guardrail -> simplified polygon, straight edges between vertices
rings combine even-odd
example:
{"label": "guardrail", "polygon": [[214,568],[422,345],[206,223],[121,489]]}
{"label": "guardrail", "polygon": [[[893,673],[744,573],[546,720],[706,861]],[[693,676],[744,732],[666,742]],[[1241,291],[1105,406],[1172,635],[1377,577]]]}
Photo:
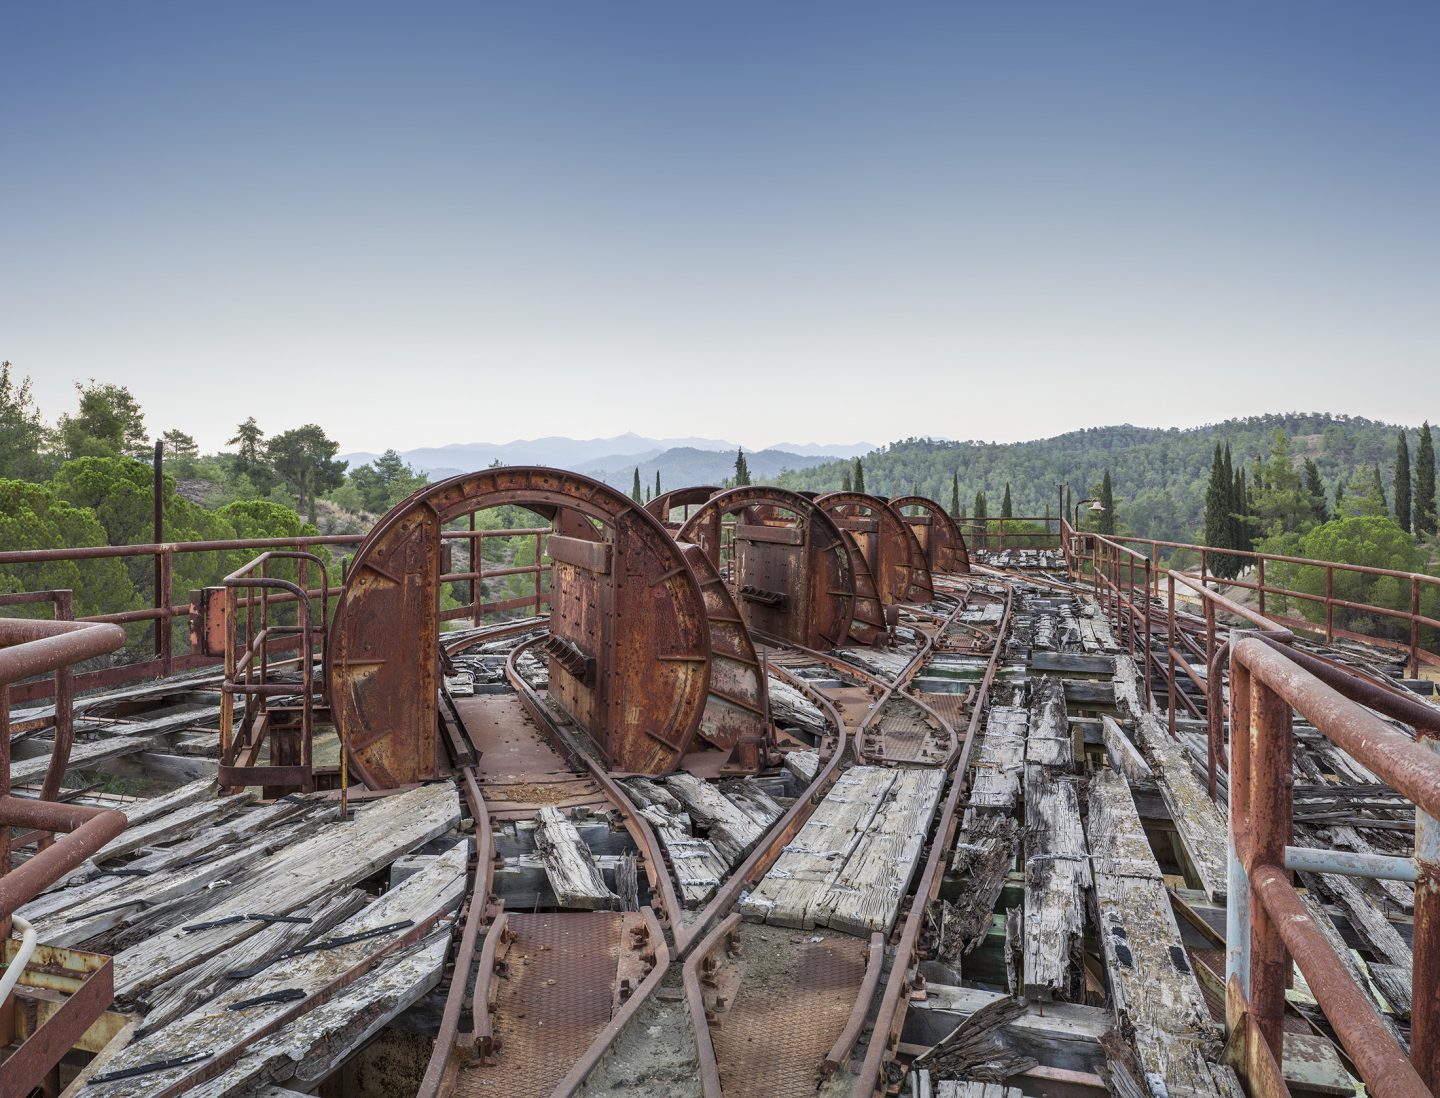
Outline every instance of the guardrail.
{"label": "guardrail", "polygon": [[[209,655],[204,653],[201,635],[203,614],[201,591],[188,592],[186,601],[178,601],[173,587],[174,561],[182,555],[225,552],[314,551],[317,547],[358,545],[364,534],[343,534],[264,539],[242,539],[11,551],[0,552],[0,567],[19,565],[154,557],[157,582],[149,607],[84,616],[77,620],[125,625],[155,623],[156,633],[152,658],[75,674],[75,690],[94,690],[219,664],[219,648]],[[544,537],[550,533],[549,527],[490,530],[475,530],[473,514],[470,529],[442,531],[442,543],[448,547],[459,541],[479,546],[488,538],[533,537],[536,548],[533,564],[486,569],[479,550],[474,553],[473,565],[461,572],[451,572],[447,564],[441,581],[462,587],[468,601],[441,614],[444,620],[470,619],[478,626],[487,615],[528,608],[537,614],[550,598],[543,577],[549,570],[543,559]],[[514,575],[534,575],[533,591],[522,596],[485,602],[484,583]],[[12,688],[12,701],[33,701],[54,696],[54,678],[44,678]],[[190,623],[186,642],[178,645],[171,624],[181,618]],[[316,598],[321,592],[312,589],[308,594]]]}
{"label": "guardrail", "polygon": [[[1440,1011],[1435,1000],[1440,981],[1440,829],[1440,713],[1419,701],[1378,690],[1344,670],[1318,662],[1297,663],[1298,654],[1273,641],[1246,635],[1231,646],[1231,736],[1229,867],[1227,922],[1227,1025],[1239,1044],[1234,1053],[1253,1093],[1287,1093],[1282,1074],[1286,984],[1293,959],[1370,1092],[1382,1097],[1431,1095],[1440,1084]],[[1293,712],[1301,713],[1322,734],[1416,805],[1416,872],[1410,1054],[1408,1058],[1337,954],[1291,883],[1286,849],[1292,838]],[[1370,709],[1415,727],[1418,739],[1413,740],[1375,715]],[[1305,851],[1310,856],[1341,855],[1345,852]]]}
{"label": "guardrail", "polygon": [[[982,519],[956,519],[969,548],[997,550],[1004,549],[1053,549],[1061,547],[1061,528],[1052,528],[1057,521],[1053,516],[1017,516]],[[1019,523],[1027,526],[1042,525],[1041,530],[1015,528]]]}
{"label": "guardrail", "polygon": [[[124,633],[117,625],[0,617],[0,939],[5,967],[0,977],[0,1048],[14,1043],[16,1032],[15,988],[31,983],[25,970],[38,945],[34,929],[15,912],[124,830],[127,818],[117,811],[13,796],[10,789],[10,685],[22,679],[49,672],[62,672],[77,662],[116,650],[124,643]],[[0,1078],[0,1096],[22,1096],[36,1087],[108,1007],[113,998],[113,981],[109,958],[93,958],[94,970],[71,987],[72,994],[44,1021],[31,1027],[28,1035],[6,1059]],[[68,734],[57,731],[45,788],[63,775],[70,748]],[[0,604],[13,606],[52,600],[63,613],[65,591],[6,597]],[[27,828],[21,843],[36,845],[36,852],[18,865],[13,864],[12,828]],[[61,674],[56,685],[68,713],[72,681]],[[12,924],[23,932],[19,944],[11,940]]]}
{"label": "guardrail", "polygon": [[[314,788],[313,743],[315,688],[314,650],[324,645],[327,632],[330,588],[325,562],[317,555],[302,551],[269,550],[226,577],[223,583],[224,676],[220,714],[220,786],[231,790],[259,784],[275,796],[292,791],[311,792]],[[269,708],[271,697],[296,695],[296,683],[271,679],[271,654],[279,648],[295,651],[299,674],[299,729],[272,727]],[[271,561],[295,561],[297,583],[270,575]],[[295,604],[297,621],[292,625],[272,621],[272,607]],[[311,565],[320,571],[318,627],[309,582]],[[244,699],[239,735],[234,734],[234,696]],[[261,764],[258,757],[268,739],[269,763]],[[341,754],[342,816],[346,769]]]}

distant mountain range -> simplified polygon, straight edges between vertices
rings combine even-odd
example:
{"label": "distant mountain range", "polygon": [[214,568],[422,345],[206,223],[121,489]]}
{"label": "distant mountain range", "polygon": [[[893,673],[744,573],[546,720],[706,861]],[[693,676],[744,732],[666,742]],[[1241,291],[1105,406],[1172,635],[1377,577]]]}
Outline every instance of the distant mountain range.
{"label": "distant mountain range", "polygon": [[[656,469],[661,472],[662,486],[715,482],[733,474],[737,442],[703,438],[651,438],[629,433],[613,437],[581,440],[558,436],[498,443],[475,442],[401,451],[401,457],[414,468],[434,479],[488,467],[497,460],[508,465],[543,465],[586,473],[628,489],[637,466],[645,483],[653,486]],[[785,470],[795,470],[868,453],[877,446],[862,442],[847,444],[784,444],[747,454],[747,461],[754,477],[771,477]],[[353,466],[373,461],[378,455],[367,451],[339,455]]]}

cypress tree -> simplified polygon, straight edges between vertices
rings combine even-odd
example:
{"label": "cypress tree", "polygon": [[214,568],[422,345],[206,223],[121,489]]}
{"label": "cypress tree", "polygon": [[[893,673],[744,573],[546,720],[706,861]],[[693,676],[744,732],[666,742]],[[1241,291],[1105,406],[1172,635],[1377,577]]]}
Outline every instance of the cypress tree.
{"label": "cypress tree", "polygon": [[1209,482],[1207,487],[1204,517],[1205,526],[1203,540],[1205,545],[1218,548],[1231,548],[1231,521],[1233,485],[1231,478],[1226,476],[1225,462],[1219,442],[1214,447]]}
{"label": "cypress tree", "polygon": [[1113,535],[1116,530],[1115,505],[1111,475],[1108,469],[1104,472],[1099,497],[1099,501],[1104,509],[1099,516],[1097,527],[1099,532],[1103,535]]}
{"label": "cypress tree", "polygon": [[1245,472],[1243,467],[1236,471],[1233,488],[1234,524],[1232,543],[1233,547],[1252,552],[1255,547],[1254,530],[1250,516],[1253,506]]}
{"label": "cypress tree", "polygon": [[1342,477],[1336,481],[1335,494],[1334,514],[1338,518],[1344,517],[1343,509],[1344,495],[1344,479]]}
{"label": "cypress tree", "polygon": [[958,517],[960,513],[958,470],[952,473],[952,487],[950,509],[950,513],[952,517]]}
{"label": "cypress tree", "polygon": [[854,486],[853,490],[858,493],[863,493],[866,491],[865,487],[863,465],[860,457],[858,455],[854,461]]}
{"label": "cypress tree", "polygon": [[1398,433],[1394,477],[1394,509],[1396,521],[1408,533],[1412,528],[1411,472],[1408,445],[1405,433],[1402,429]]}
{"label": "cypress tree", "polygon": [[632,489],[630,494],[632,499],[638,503],[642,503],[642,492],[638,466],[634,469]]}
{"label": "cypress tree", "polygon": [[979,529],[979,545],[984,547],[988,530],[988,518],[986,498],[983,492],[977,492],[974,503],[974,520]]}
{"label": "cypress tree", "polygon": [[1010,484],[1007,482],[1002,500],[1000,517],[1008,519],[1013,517],[1012,497]]}
{"label": "cypress tree", "polygon": [[1328,521],[1325,491],[1321,482],[1318,467],[1312,459],[1306,458],[1304,462],[1304,489],[1309,497],[1311,510],[1316,522],[1321,523]]}
{"label": "cypress tree", "polygon": [[658,497],[662,494],[661,487],[661,479],[658,467],[656,471],[654,489],[653,493],[654,497]]}
{"label": "cypress tree", "polygon": [[742,447],[737,449],[737,455],[735,463],[735,486],[750,486],[751,480],[748,465]]}
{"label": "cypress tree", "polygon": [[1436,465],[1431,428],[1427,421],[1422,425],[1417,448],[1413,500],[1414,527],[1417,533],[1435,534],[1437,528],[1435,483],[1436,475]]}
{"label": "cypress tree", "polygon": [[1383,484],[1383,480],[1377,460],[1373,465],[1373,490],[1378,496],[1382,509],[1382,513],[1388,510],[1388,501]]}
{"label": "cypress tree", "polygon": [[849,465],[845,465],[842,474],[842,491],[849,492],[853,491],[852,482],[852,478]]}

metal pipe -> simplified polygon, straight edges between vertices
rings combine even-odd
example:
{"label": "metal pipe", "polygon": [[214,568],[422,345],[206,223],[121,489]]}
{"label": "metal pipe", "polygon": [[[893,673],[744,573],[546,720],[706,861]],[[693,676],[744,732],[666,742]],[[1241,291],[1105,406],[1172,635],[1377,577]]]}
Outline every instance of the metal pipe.
{"label": "metal pipe", "polygon": [[1264,910],[1278,932],[1371,1093],[1389,1098],[1396,1095],[1430,1098],[1430,1092],[1316,924],[1288,879],[1285,869],[1264,864],[1252,870],[1251,879],[1259,909]]}
{"label": "metal pipe", "polygon": [[1419,878],[1416,859],[1401,857],[1327,849],[1286,846],[1284,868],[1291,871],[1333,874],[1376,879],[1414,882]]}

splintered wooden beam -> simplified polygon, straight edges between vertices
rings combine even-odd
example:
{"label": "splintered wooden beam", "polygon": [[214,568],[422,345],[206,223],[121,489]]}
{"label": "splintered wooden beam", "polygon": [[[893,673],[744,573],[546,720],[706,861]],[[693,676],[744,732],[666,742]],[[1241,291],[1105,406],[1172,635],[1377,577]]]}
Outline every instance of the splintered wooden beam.
{"label": "splintered wooden beam", "polygon": [[1093,776],[1089,790],[1088,830],[1093,859],[1102,951],[1110,982],[1114,1009],[1132,1043],[1137,1060],[1146,1077],[1160,1082],[1167,1093],[1221,1096],[1230,1092],[1231,1078],[1216,1078],[1230,1071],[1205,1062],[1211,1039],[1210,1017],[1184,947],[1156,860],[1148,844],[1125,775],[1106,769]]}
{"label": "splintered wooden beam", "polygon": [[539,825],[536,832],[536,847],[559,907],[586,910],[615,910],[620,899],[610,891],[592,853],[573,824],[555,807],[542,807],[539,813]]}
{"label": "splintered wooden beam", "polygon": [[942,909],[945,913],[939,952],[943,959],[954,960],[972,951],[984,940],[991,925],[992,916],[1009,872],[1014,864],[1019,843],[1019,824],[1012,816],[989,812],[973,813],[958,835],[951,862],[952,872],[965,879],[961,892]]}
{"label": "splintered wooden beam", "polygon": [[1026,736],[1030,717],[1027,709],[1015,706],[991,706],[987,713],[985,730],[977,754],[969,799],[970,809],[1009,813],[1014,811],[1018,797],[1024,765]]}
{"label": "splintered wooden beam", "polygon": [[1175,825],[1181,844],[1200,884],[1213,902],[1224,897],[1227,890],[1225,844],[1228,827],[1224,814],[1209,797],[1181,747],[1171,736],[1155,715],[1145,707],[1139,696],[1139,672],[1130,656],[1116,656],[1115,700],[1122,713],[1134,720],[1139,743],[1158,779],[1158,788]]}

